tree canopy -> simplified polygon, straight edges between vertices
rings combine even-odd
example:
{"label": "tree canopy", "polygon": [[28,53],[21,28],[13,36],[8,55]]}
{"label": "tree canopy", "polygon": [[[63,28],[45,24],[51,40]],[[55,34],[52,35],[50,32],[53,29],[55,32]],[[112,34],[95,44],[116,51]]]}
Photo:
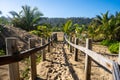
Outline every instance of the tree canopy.
{"label": "tree canopy", "polygon": [[31,8],[30,6],[27,5],[23,6],[22,5],[22,10],[18,13],[14,11],[10,11],[9,13],[14,17],[12,18],[11,19],[14,26],[19,27],[28,31],[35,29],[36,27],[39,23],[41,16],[43,16],[43,15],[39,10],[38,12],[38,8],[34,7],[36,8]]}
{"label": "tree canopy", "polygon": [[120,41],[120,12],[117,12],[116,15],[109,15],[109,14],[108,10],[105,14],[97,15],[95,19],[91,22],[88,28],[88,35],[94,39],[96,38],[99,39],[104,39],[115,40]]}

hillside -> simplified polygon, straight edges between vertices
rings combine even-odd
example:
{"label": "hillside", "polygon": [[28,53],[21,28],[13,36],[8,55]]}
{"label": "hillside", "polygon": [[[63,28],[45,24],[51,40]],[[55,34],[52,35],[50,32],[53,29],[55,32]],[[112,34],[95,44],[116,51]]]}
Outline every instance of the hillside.
{"label": "hillside", "polygon": [[26,32],[26,31],[19,28],[14,27],[10,26],[4,26],[3,29],[3,31],[0,35],[0,37],[1,47],[5,46],[5,38],[10,37],[14,37],[18,39],[18,47],[20,51],[22,51],[28,49],[28,40],[29,38],[33,38],[37,41],[35,42],[38,43],[40,42],[40,38],[39,38],[35,35],[31,34],[28,32]]}

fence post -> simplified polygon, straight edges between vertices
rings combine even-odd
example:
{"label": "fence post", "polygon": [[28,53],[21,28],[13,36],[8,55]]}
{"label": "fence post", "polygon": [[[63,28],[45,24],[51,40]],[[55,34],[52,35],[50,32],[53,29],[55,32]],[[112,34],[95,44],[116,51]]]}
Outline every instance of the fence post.
{"label": "fence post", "polygon": [[[6,38],[6,51],[7,55],[16,56],[17,54],[18,49],[17,46],[17,39],[12,37],[8,37],[10,38]],[[19,67],[19,66],[18,62],[13,63],[9,64],[9,72],[10,80],[20,80]],[[17,60],[17,57],[16,58]]]}
{"label": "fence post", "polygon": [[[72,47],[71,44],[69,48],[71,49],[69,49],[71,53],[72,51]],[[72,37],[70,35],[70,42],[72,42]]]}
{"label": "fence post", "polygon": [[[91,59],[86,53],[85,66],[85,80],[91,80]],[[86,39],[86,48],[91,50],[92,48],[92,40],[90,39]]]}
{"label": "fence post", "polygon": [[57,33],[54,34],[55,41],[59,40],[57,38]]}
{"label": "fence post", "polygon": [[[48,52],[50,52],[50,43],[48,46]],[[50,38],[48,38],[48,44],[50,42]]]}
{"label": "fence post", "polygon": [[[36,67],[36,58],[35,54],[31,54],[30,57],[31,69],[31,80],[35,80],[37,76]],[[36,47],[35,46],[35,42],[33,38],[30,38],[29,41],[29,49],[32,48]]]}
{"label": "fence post", "polygon": [[[75,37],[73,37],[72,40],[73,40],[73,44],[75,44]],[[73,53],[75,50],[74,46],[72,49]]]}
{"label": "fence post", "polygon": [[[50,39],[52,40],[53,39],[53,35],[51,35]],[[51,43],[51,46],[53,46],[53,40]]]}
{"label": "fence post", "polygon": [[[41,54],[42,58],[42,61],[45,61],[45,49],[42,50],[42,56]],[[41,43],[42,45],[41,46],[45,44],[45,39],[43,38],[41,39]]]}
{"label": "fence post", "polygon": [[[75,48],[74,53],[74,60],[77,61],[78,61],[78,50],[79,49]],[[78,38],[75,38],[75,44],[78,45]]]}

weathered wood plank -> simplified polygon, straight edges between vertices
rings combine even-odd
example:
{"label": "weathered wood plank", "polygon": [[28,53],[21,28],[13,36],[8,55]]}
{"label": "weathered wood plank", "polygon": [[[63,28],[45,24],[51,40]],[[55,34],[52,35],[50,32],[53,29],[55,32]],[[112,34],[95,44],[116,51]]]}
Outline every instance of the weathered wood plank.
{"label": "weathered wood plank", "polygon": [[[74,53],[74,60],[77,61],[78,61],[78,50],[79,49],[75,48]],[[75,44],[78,45],[78,38],[75,38]],[[71,45],[70,44],[70,46],[71,46]]]}
{"label": "weathered wood plank", "polygon": [[49,45],[53,46],[53,42],[52,39],[53,41],[53,36],[50,37],[51,41],[51,44]]}
{"label": "weathered wood plank", "polygon": [[[30,57],[31,70],[31,80],[35,80],[37,76],[36,67],[36,58],[35,54],[31,54]],[[36,47],[35,46],[35,42],[33,38],[30,38],[29,41],[29,49],[32,48]]]}
{"label": "weathered wood plank", "polygon": [[49,45],[54,39],[49,42],[50,43],[45,44],[42,46],[35,47],[25,51],[19,52],[15,52],[18,53],[14,56],[8,55],[0,56],[0,65],[10,64],[11,63],[20,61],[25,58],[27,58],[32,54],[36,53],[38,51],[43,49]]}
{"label": "weathered wood plank", "polygon": [[[85,64],[85,80],[91,80],[91,57],[87,54],[86,53]],[[92,47],[92,40],[90,39],[86,39],[86,49],[90,49],[91,51]]]}
{"label": "weathered wood plank", "polygon": [[[50,43],[48,46],[48,52],[50,52]],[[50,42],[50,38],[48,38],[48,44]]]}
{"label": "weathered wood plank", "polygon": [[120,71],[119,64],[115,62],[113,62],[113,73],[112,71],[113,76],[113,80],[120,80]]}
{"label": "weathered wood plank", "polygon": [[[43,49],[42,52],[42,61],[46,61],[45,60],[46,55],[45,57],[46,53],[45,55],[45,49]],[[41,44],[44,45],[45,43],[45,39],[43,38],[40,40],[42,41]]]}
{"label": "weathered wood plank", "polygon": [[108,70],[112,73],[113,67],[112,69],[113,64],[112,63],[113,61],[108,59],[108,58],[103,57],[103,56],[98,54],[95,52],[85,48],[81,46],[76,45],[67,40],[66,36],[65,35],[65,40],[72,46],[80,50],[88,55],[99,64],[104,67],[104,68]]}
{"label": "weathered wood plank", "polygon": [[58,41],[57,34],[57,33],[53,35],[53,38],[55,38],[55,41]]}
{"label": "weathered wood plank", "polygon": [[[14,56],[18,55],[17,54],[16,52],[18,51],[17,48],[17,39],[12,37],[8,38],[6,38],[6,49],[7,55]],[[13,63],[9,64],[9,74],[10,80],[20,80],[19,67],[19,66],[18,62]],[[17,57],[16,56],[16,58],[17,58]]]}
{"label": "weathered wood plank", "polygon": [[[72,54],[72,46],[70,44],[70,49],[69,49]],[[72,37],[70,35],[70,42],[72,42]]]}

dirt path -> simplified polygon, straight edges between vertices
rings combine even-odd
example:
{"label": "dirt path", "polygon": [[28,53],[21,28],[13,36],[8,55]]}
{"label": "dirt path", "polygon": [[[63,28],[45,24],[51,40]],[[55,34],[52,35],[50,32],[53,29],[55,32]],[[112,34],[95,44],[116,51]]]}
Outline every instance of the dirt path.
{"label": "dirt path", "polygon": [[[56,42],[58,43],[53,43],[55,44],[51,47],[51,51],[50,53],[46,53],[46,61],[42,62],[40,62],[37,66],[37,72],[39,79],[37,80],[84,80],[84,75],[85,55],[79,51],[78,58],[78,62],[74,61],[73,57],[73,53],[74,52],[70,53],[67,46],[63,46],[63,42]],[[99,66],[97,65],[93,62],[92,63],[91,76],[91,80],[112,80],[112,75],[104,70]],[[0,66],[0,80],[9,80],[8,77],[8,70],[7,66],[3,67],[4,66]]]}
{"label": "dirt path", "polygon": [[[53,45],[55,46],[52,51],[52,53],[49,53],[45,56],[47,56],[46,59],[46,61],[39,64],[38,66],[39,70],[38,73],[42,79],[51,80],[74,80],[73,75],[72,76],[71,71],[73,70],[69,69],[69,62],[67,60],[67,56],[64,51],[63,44],[60,43],[59,45],[55,44],[57,45]],[[44,69],[47,71],[43,72],[43,70]]]}
{"label": "dirt path", "polygon": [[[84,75],[85,55],[83,53],[79,52],[78,58],[78,62],[74,61],[73,57],[73,53],[74,52],[70,53],[67,46],[65,45],[64,47],[62,43],[58,43],[56,44],[55,44],[53,48],[51,53],[48,53],[46,54],[47,58],[46,56],[46,61],[39,63],[39,65],[37,67],[38,74],[41,80],[84,80]],[[112,80],[112,76],[111,74],[107,72],[98,65],[93,62],[92,63],[91,76],[91,80]]]}
{"label": "dirt path", "polygon": [[[63,47],[63,42],[57,42],[56,44],[55,42],[51,48],[51,52],[50,53],[46,52],[46,61],[42,62],[40,62],[37,66],[37,72],[39,79],[37,80],[84,80],[84,71],[85,65],[84,67],[85,63],[85,55],[79,51],[78,56],[78,62],[74,61],[73,57],[74,52],[70,53],[68,49],[68,46],[64,45]],[[93,62],[92,63],[91,76],[91,80],[112,80],[112,75],[101,68],[101,67],[97,65]],[[9,80],[8,77],[8,66],[4,65],[6,66],[0,66],[0,80]],[[106,48],[101,46],[96,46],[96,44],[93,48],[94,51],[98,52],[105,53],[107,52]],[[59,37],[58,41],[63,41],[63,34],[64,33],[59,33],[58,37]],[[60,35],[62,34],[62,36]],[[111,58],[113,58],[112,56]]]}

